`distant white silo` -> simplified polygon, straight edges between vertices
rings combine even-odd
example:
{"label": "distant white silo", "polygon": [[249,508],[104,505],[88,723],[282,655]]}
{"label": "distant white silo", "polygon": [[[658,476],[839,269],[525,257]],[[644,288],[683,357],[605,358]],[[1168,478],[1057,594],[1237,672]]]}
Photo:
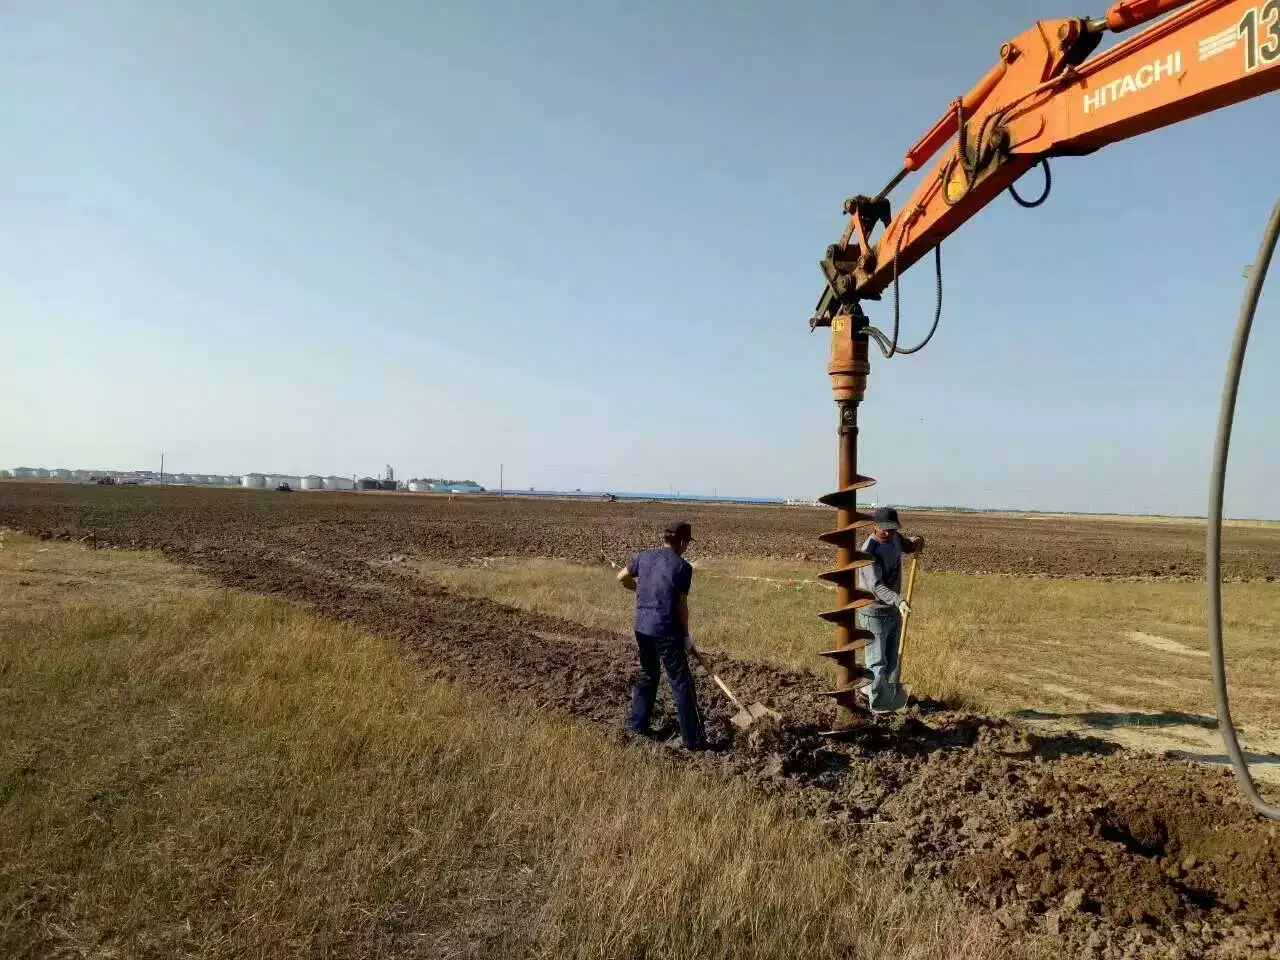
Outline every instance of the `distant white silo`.
{"label": "distant white silo", "polygon": [[293,489],[300,489],[302,480],[301,476],[285,475],[277,478],[277,484],[282,483],[286,483]]}
{"label": "distant white silo", "polygon": [[32,476],[38,479],[46,479],[50,477],[50,472],[44,468],[34,468]]}
{"label": "distant white silo", "polygon": [[72,470],[59,468],[52,471],[52,478],[60,480],[71,480],[73,477]]}
{"label": "distant white silo", "polygon": [[266,485],[266,479],[264,475],[255,473],[242,475],[241,482],[244,487],[251,488],[264,488]]}
{"label": "distant white silo", "polygon": [[425,481],[411,481],[408,485],[409,492],[422,493],[426,493],[431,492],[431,485]]}
{"label": "distant white silo", "polygon": [[320,476],[314,475],[309,475],[301,478],[300,488],[303,490],[320,490],[324,488],[324,481]]}
{"label": "distant white silo", "polygon": [[351,478],[332,475],[324,478],[324,486],[326,490],[350,490],[354,489],[354,484]]}

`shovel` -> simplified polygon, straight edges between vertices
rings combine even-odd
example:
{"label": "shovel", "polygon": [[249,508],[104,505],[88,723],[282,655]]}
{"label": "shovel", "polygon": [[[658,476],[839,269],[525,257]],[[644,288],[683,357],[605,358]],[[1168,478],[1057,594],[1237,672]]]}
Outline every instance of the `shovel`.
{"label": "shovel", "polygon": [[[896,708],[893,712],[898,712],[905,707],[911,691],[902,681],[902,666],[904,659],[906,637],[911,615],[907,613],[902,618],[899,636],[899,647],[897,671],[900,694],[899,699],[901,706]],[[909,605],[912,598],[918,563],[918,557],[914,554],[910,554],[906,586],[904,597]]]}
{"label": "shovel", "polygon": [[782,716],[759,702],[755,702],[745,707],[725,683],[709,666],[696,646],[689,648],[704,669],[738,709],[737,713],[731,718],[731,722],[740,729],[745,731],[754,723],[767,718],[771,718],[780,721]]}
{"label": "shovel", "polygon": [[[918,564],[918,559],[913,553],[909,558],[909,566],[904,597],[909,605],[911,603]],[[904,658],[905,644],[910,618],[910,612],[902,618],[899,641],[898,671],[900,680],[902,672],[901,666]]]}

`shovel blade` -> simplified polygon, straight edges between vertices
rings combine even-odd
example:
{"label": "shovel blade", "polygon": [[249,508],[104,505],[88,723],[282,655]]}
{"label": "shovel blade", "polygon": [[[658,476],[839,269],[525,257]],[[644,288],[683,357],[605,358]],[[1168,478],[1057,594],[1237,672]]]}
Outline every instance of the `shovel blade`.
{"label": "shovel blade", "polygon": [[749,705],[744,709],[739,711],[731,718],[731,722],[740,729],[745,730],[757,721],[768,718],[780,720],[781,716],[761,703],[757,702]]}

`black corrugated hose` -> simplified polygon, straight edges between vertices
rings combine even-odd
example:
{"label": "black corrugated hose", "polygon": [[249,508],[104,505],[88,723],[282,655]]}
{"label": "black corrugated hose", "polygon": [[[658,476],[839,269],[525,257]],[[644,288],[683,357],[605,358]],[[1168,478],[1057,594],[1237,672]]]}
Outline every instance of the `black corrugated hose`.
{"label": "black corrugated hose", "polygon": [[1250,332],[1271,259],[1280,236],[1280,201],[1277,200],[1262,238],[1257,258],[1252,266],[1233,341],[1221,403],[1216,446],[1212,468],[1206,551],[1206,575],[1208,583],[1208,633],[1215,701],[1218,721],[1224,744],[1242,791],[1256,811],[1270,819],[1280,819],[1280,807],[1267,803],[1259,794],[1241,750],[1229,708],[1223,652],[1221,614],[1221,538],[1223,514],[1223,499],[1229,446],[1241,373]]}

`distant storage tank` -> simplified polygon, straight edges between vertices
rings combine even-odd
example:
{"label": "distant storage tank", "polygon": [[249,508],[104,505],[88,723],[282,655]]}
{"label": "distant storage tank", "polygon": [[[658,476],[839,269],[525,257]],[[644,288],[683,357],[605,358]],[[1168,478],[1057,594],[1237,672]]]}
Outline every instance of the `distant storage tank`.
{"label": "distant storage tank", "polygon": [[32,476],[38,479],[45,479],[49,478],[50,474],[48,470],[43,468],[34,468]]}
{"label": "distant storage tank", "polygon": [[326,490],[353,490],[355,485],[351,478],[335,476],[324,477],[324,486]]}
{"label": "distant storage tank", "polygon": [[314,475],[309,475],[301,478],[300,486],[302,490],[319,490],[324,489],[324,482],[321,477]]}
{"label": "distant storage tank", "polygon": [[378,480],[366,477],[360,479],[358,483],[358,489],[367,491],[380,489],[380,485]]}
{"label": "distant storage tank", "polygon": [[35,477],[36,473],[34,468],[26,467],[18,467],[13,470],[13,476],[18,479],[30,479]]}
{"label": "distant storage tank", "polygon": [[54,479],[63,480],[70,480],[74,478],[71,470],[67,469],[56,469],[51,472]]}
{"label": "distant storage tank", "polygon": [[260,474],[248,474],[242,476],[241,481],[243,487],[260,489],[266,487],[266,479],[264,475]]}
{"label": "distant storage tank", "polygon": [[379,488],[383,491],[393,492],[398,490],[399,486],[397,481],[388,479],[389,480],[383,480],[379,482]]}
{"label": "distant storage tank", "polygon": [[408,488],[410,492],[421,493],[426,493],[431,492],[432,489],[430,484],[424,481],[413,481],[409,483]]}
{"label": "distant storage tank", "polygon": [[467,483],[459,483],[455,484],[439,484],[433,485],[433,489],[437,492],[445,492],[454,494],[461,493],[478,493],[483,490],[479,485]]}

